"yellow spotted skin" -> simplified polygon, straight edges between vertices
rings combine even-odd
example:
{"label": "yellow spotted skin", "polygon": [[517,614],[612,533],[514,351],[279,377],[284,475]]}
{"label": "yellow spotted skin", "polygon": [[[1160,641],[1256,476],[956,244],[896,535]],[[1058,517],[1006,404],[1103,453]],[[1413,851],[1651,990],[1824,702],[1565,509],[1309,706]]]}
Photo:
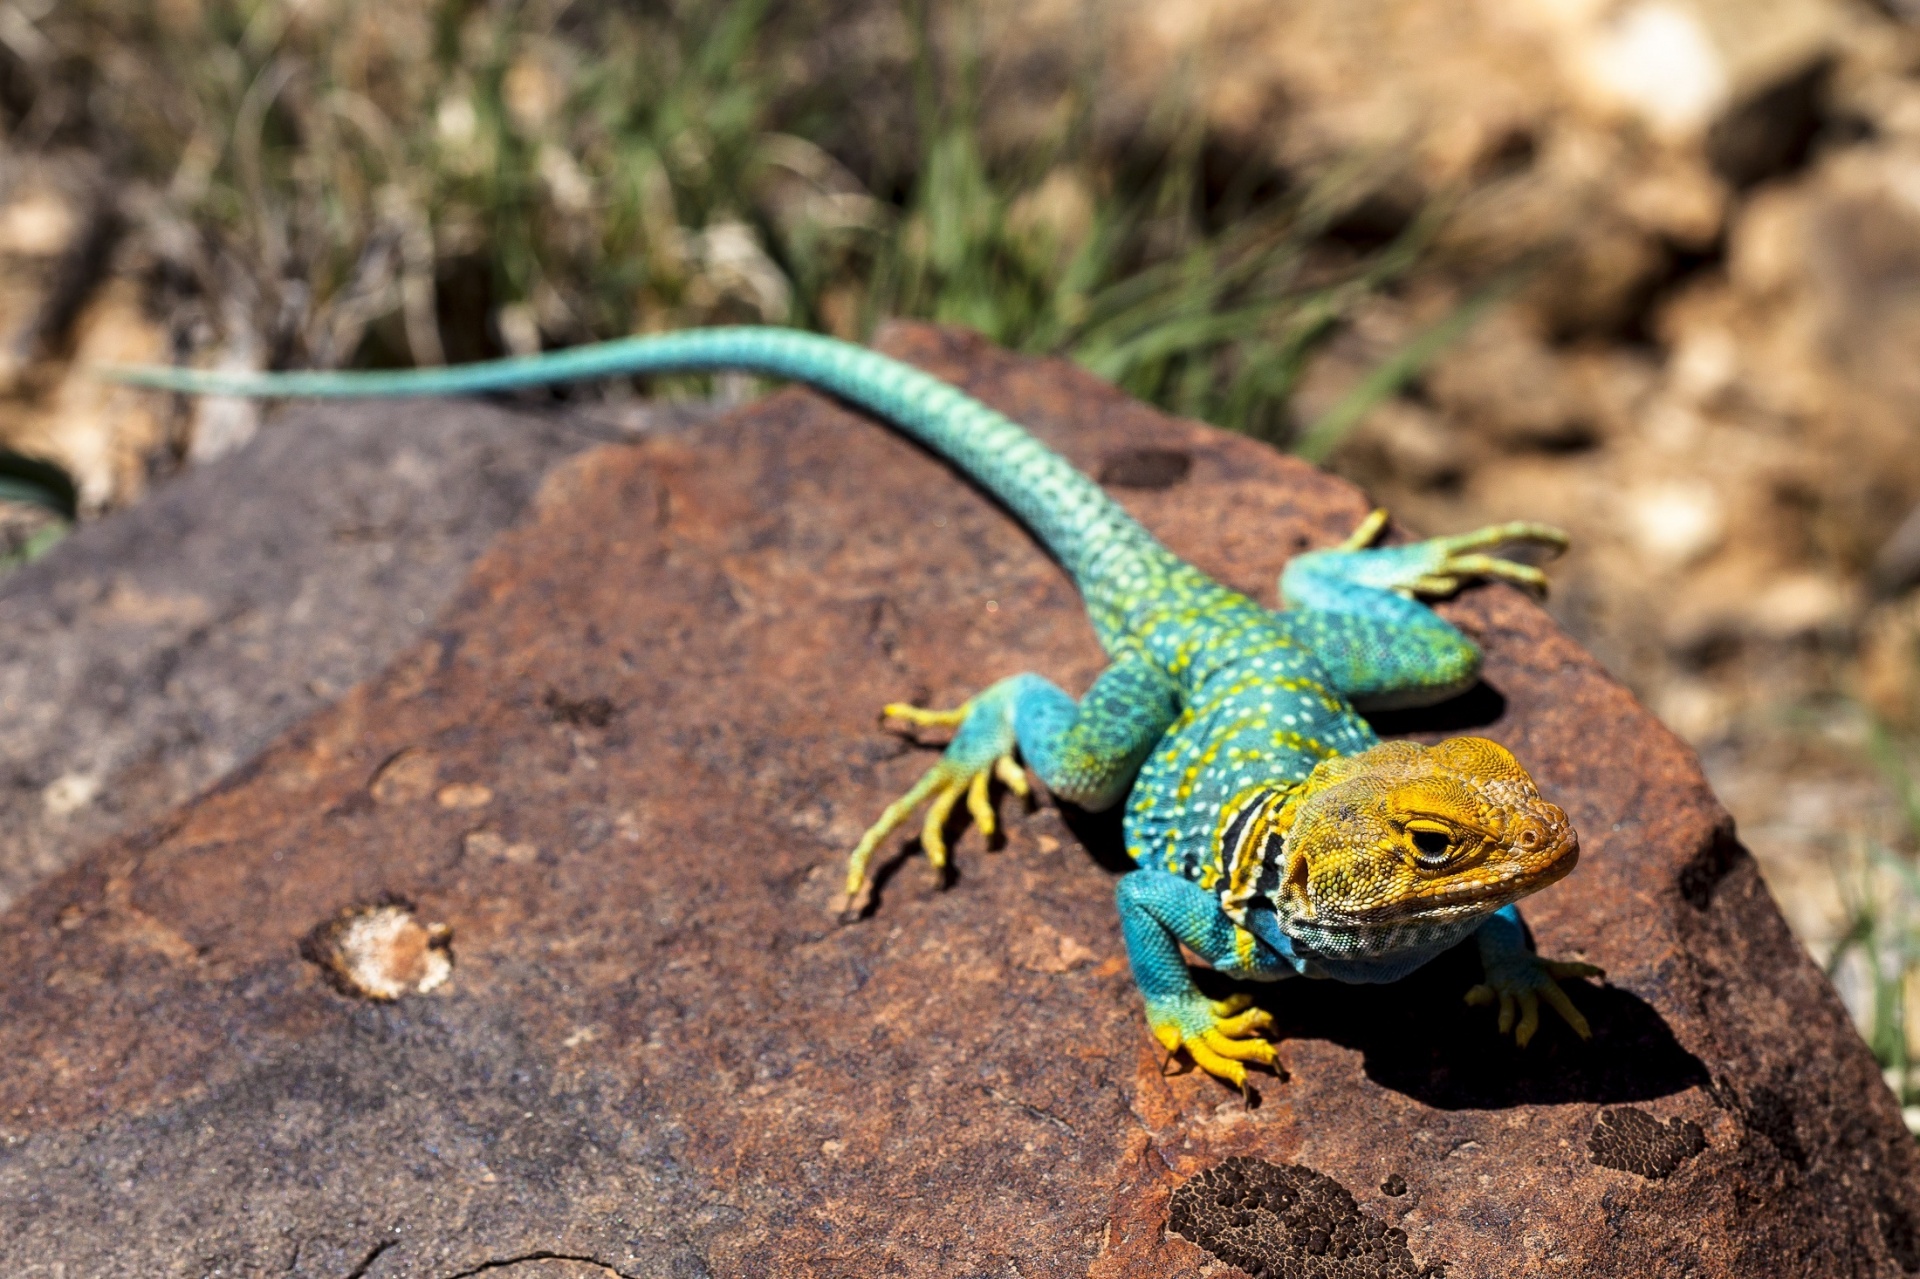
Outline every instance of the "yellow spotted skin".
{"label": "yellow spotted skin", "polygon": [[104,369],[110,379],[174,391],[261,396],[458,395],[585,378],[731,368],[803,381],[865,410],[939,454],[1016,513],[1074,578],[1112,663],[1079,700],[1033,673],[1000,680],[952,712],[889,706],[890,717],[955,733],[942,759],[865,834],[846,867],[847,915],[857,918],[867,902],[870,858],[893,831],[923,811],[920,840],[936,869],[947,863],[946,822],[961,811],[991,833],[990,781],[1023,790],[1022,761],[1060,798],[1097,810],[1126,800],[1125,841],[1138,867],[1117,885],[1123,932],[1154,1038],[1215,1076],[1245,1087],[1248,1065],[1275,1065],[1269,1014],[1243,993],[1217,1003],[1202,998],[1185,966],[1182,944],[1228,975],[1263,980],[1300,975],[1360,982],[1393,980],[1470,934],[1477,938],[1488,975],[1469,1000],[1499,1006],[1499,1029],[1524,1043],[1536,1030],[1543,1000],[1582,1035],[1587,1027],[1555,980],[1599,970],[1541,960],[1527,947],[1512,901],[1566,874],[1578,854],[1572,831],[1508,753],[1492,743],[1464,738],[1433,748],[1380,743],[1357,709],[1432,704],[1472,685],[1480,660],[1474,644],[1419,601],[1489,577],[1540,590],[1541,571],[1499,553],[1508,545],[1563,550],[1565,536],[1542,526],[1516,523],[1399,547],[1374,547],[1386,517],[1375,511],[1342,545],[1296,557],[1283,574],[1277,613],[1215,582],[1168,551],[1096,485],[1006,417],[919,370],[856,346],[787,329],[721,328],[639,337],[529,357],[445,369],[252,375],[163,368]]}

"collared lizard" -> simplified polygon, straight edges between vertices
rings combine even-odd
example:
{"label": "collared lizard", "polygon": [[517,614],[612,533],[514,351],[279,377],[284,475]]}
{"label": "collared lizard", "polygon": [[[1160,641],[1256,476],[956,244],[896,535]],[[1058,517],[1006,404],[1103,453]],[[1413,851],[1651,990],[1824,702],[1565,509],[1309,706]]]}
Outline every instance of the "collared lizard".
{"label": "collared lizard", "polygon": [[1374,546],[1387,518],[1375,510],[1341,546],[1297,555],[1282,572],[1278,612],[1220,585],[1170,552],[1103,490],[1009,419],[923,371],[855,345],[787,329],[717,328],[619,340],[560,352],[443,369],[237,374],[154,367],[104,369],[118,382],[193,393],[321,397],[468,394],[593,377],[729,369],[800,380],[870,412],[945,458],[1018,515],[1074,579],[1111,663],[1079,700],[1032,672],[1001,679],[952,711],[888,705],[889,718],[955,730],[942,758],[865,833],[848,860],[844,903],[854,916],[868,903],[872,854],[924,804],[920,843],[936,871],[947,864],[946,823],[961,802],[984,833],[993,833],[992,778],[1025,795],[1030,768],[1056,797],[1095,811],[1125,802],[1124,842],[1136,866],[1117,886],[1123,939],[1153,1035],[1165,1049],[1244,1089],[1248,1064],[1276,1065],[1269,1014],[1244,991],[1214,1002],[1194,983],[1182,946],[1227,977],[1267,982],[1297,975],[1351,982],[1392,982],[1473,935],[1487,974],[1466,1000],[1499,1005],[1498,1027],[1524,1045],[1537,1030],[1542,999],[1585,1038],[1589,1028],[1555,979],[1601,974],[1591,965],[1543,960],[1528,946],[1514,902],[1568,874],[1579,856],[1574,829],[1506,749],[1484,738],[1382,743],[1359,710],[1432,705],[1474,684],[1481,656],[1471,640],[1419,601],[1485,578],[1544,588],[1540,570],[1496,553],[1506,545],[1563,550],[1563,533],[1519,522],[1397,547]]}

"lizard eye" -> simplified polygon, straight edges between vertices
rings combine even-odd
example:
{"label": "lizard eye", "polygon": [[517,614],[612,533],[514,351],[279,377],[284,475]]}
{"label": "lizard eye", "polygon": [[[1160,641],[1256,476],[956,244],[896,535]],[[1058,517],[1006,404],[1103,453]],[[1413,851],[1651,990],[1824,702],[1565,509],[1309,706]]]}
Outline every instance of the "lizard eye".
{"label": "lizard eye", "polygon": [[1416,860],[1422,865],[1430,868],[1443,864],[1452,846],[1452,832],[1438,823],[1426,822],[1409,823],[1407,831],[1416,854]]}

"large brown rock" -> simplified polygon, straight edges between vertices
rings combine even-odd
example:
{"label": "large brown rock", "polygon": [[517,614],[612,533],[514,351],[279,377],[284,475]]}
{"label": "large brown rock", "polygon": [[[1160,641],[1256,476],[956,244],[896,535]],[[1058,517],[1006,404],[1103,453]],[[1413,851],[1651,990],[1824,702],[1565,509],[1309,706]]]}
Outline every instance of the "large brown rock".
{"label": "large brown rock", "polygon": [[[1196,1073],[1164,1078],[1127,973],[1113,907],[1113,824],[1041,811],[1012,817],[1002,852],[962,841],[957,883],[933,892],[917,862],[895,860],[868,921],[841,928],[828,915],[846,847],[931,759],[875,727],[877,705],[903,696],[943,703],[1022,667],[1083,687],[1102,658],[1068,583],[1005,515],[927,454],[816,395],[787,391],[715,427],[587,454],[551,477],[528,522],[496,543],[425,643],[145,836],[106,846],[16,906],[0,937],[0,1253],[10,1274],[339,1276],[1196,1275],[1224,1260],[1273,1276],[1895,1275],[1920,1270],[1920,1200],[1913,1147],[1871,1060],[1822,977],[1794,943],[1688,753],[1527,601],[1502,587],[1472,591],[1449,611],[1488,645],[1487,685],[1449,708],[1387,726],[1428,736],[1470,725],[1511,745],[1575,819],[1587,850],[1576,876],[1534,899],[1529,916],[1544,949],[1605,964],[1610,979],[1575,992],[1597,1029],[1587,1045],[1554,1026],[1520,1052],[1459,1001],[1474,965],[1458,953],[1394,988],[1295,983],[1272,990],[1289,1079],[1263,1082],[1258,1107]],[[955,334],[908,328],[891,347],[1017,416],[1097,475],[1171,545],[1226,581],[1264,597],[1289,554],[1344,534],[1367,505],[1354,489],[1248,441],[1162,417],[1063,365],[1020,360]],[[380,1003],[347,993],[368,974],[430,991]]]}
{"label": "large brown rock", "polygon": [[355,414],[295,410],[231,455],[178,476],[141,504],[83,524],[45,557],[0,582],[0,908],[104,839],[152,822],[253,756],[288,728],[387,667],[455,596],[470,564],[529,502],[546,471],[570,454],[626,432],[670,428],[691,412],[662,405],[637,406],[618,419],[471,403],[383,405]]}

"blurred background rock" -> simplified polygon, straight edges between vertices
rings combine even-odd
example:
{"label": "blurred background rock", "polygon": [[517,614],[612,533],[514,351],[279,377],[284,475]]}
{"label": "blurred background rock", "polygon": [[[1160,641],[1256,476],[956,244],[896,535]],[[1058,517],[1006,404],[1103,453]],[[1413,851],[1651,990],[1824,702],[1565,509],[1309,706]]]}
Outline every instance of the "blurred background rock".
{"label": "blurred background rock", "polygon": [[[1920,7],[1907,0],[1184,0],[601,2],[597,0],[0,0],[0,444],[70,473],[83,519],[131,504],[168,477],[242,447],[262,426],[254,405],[165,401],[90,383],[86,363],[150,358],[239,367],[430,365],[705,322],[789,322],[859,339],[890,314],[964,322],[1013,347],[1067,354],[1145,398],[1323,459],[1426,533],[1519,516],[1567,526],[1577,547],[1556,573],[1555,614],[1699,751],[1799,934],[1835,975],[1905,1101],[1920,1027],[1920,900],[1911,758],[1920,712]],[[564,390],[569,398],[737,398],[751,385],[727,378]],[[9,503],[6,550],[18,560],[45,544],[46,512]]]}

